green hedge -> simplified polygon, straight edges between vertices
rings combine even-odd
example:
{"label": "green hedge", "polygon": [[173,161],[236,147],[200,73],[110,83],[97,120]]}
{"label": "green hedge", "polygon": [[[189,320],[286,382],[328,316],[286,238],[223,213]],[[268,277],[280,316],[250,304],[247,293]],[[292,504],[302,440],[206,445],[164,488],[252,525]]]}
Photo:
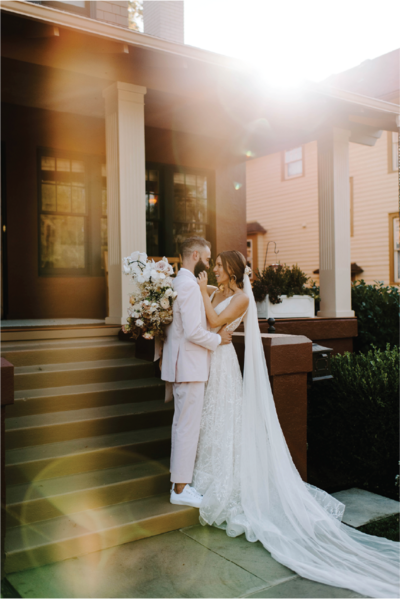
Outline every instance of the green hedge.
{"label": "green hedge", "polygon": [[355,350],[359,352],[364,352],[369,350],[372,344],[381,349],[385,349],[387,342],[392,346],[399,344],[399,298],[400,300],[399,288],[395,286],[385,286],[379,283],[372,285],[367,285],[364,280],[353,282],[352,289],[352,307],[358,320],[358,337],[355,341]]}
{"label": "green hedge", "polygon": [[395,477],[398,470],[399,394],[399,348],[388,344],[385,350],[374,348],[364,354],[353,354],[337,355],[332,360],[332,368],[333,380],[314,383],[309,392],[308,415],[308,442],[309,460],[315,470],[332,473],[332,479],[345,482],[346,486],[353,485],[389,496],[396,497]]}

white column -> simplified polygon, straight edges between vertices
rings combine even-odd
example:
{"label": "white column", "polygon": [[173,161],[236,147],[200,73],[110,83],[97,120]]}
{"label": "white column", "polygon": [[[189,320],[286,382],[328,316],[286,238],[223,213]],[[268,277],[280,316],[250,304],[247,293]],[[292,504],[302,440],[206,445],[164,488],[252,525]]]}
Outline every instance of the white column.
{"label": "white column", "polygon": [[319,200],[319,238],[320,260],[319,266],[321,306],[318,316],[323,317],[354,317],[354,312],[351,308],[351,258],[350,235],[350,199],[349,176],[349,143],[350,131],[333,128],[328,131],[324,132],[318,140],[318,178]]}
{"label": "white column", "polygon": [[108,204],[108,252],[109,274],[109,317],[105,319],[107,324],[122,324],[126,323],[129,294],[132,289],[128,279],[122,272],[122,258],[129,255],[134,251],[146,252],[145,166],[144,96],[147,88],[126,83],[116,82],[104,90],[106,121],[107,198]]}

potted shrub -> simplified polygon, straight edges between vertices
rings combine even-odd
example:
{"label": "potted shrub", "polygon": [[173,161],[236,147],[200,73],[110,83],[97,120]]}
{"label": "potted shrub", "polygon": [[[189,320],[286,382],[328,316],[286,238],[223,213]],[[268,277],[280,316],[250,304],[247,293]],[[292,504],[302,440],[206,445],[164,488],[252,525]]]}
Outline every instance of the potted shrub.
{"label": "potted shrub", "polygon": [[312,280],[310,287],[306,287],[306,284],[309,280],[305,273],[296,265],[291,267],[286,265],[278,265],[271,265],[260,272],[259,269],[256,273],[256,279],[253,284],[253,291],[257,304],[258,314],[259,318],[271,318],[314,317],[315,313],[315,300],[319,300],[318,289]]}

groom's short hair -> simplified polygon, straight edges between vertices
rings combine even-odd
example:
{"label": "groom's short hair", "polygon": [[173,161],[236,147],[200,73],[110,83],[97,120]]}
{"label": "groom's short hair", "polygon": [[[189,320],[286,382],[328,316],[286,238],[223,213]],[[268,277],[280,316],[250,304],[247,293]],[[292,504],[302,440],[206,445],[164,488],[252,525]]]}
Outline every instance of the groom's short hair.
{"label": "groom's short hair", "polygon": [[203,238],[198,236],[195,236],[188,238],[183,241],[180,246],[180,252],[182,259],[191,255],[195,251],[203,251],[207,247],[211,248],[211,243]]}

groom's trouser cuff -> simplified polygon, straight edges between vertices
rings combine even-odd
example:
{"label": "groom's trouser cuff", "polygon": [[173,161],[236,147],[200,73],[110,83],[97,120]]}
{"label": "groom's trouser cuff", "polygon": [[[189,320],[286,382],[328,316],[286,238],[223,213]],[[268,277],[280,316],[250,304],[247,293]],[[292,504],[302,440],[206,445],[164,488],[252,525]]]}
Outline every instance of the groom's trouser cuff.
{"label": "groom's trouser cuff", "polygon": [[175,483],[191,483],[192,481],[197,448],[199,438],[205,386],[205,382],[192,382],[188,383],[174,383],[173,389],[175,409],[172,427],[171,444],[171,481]]}

